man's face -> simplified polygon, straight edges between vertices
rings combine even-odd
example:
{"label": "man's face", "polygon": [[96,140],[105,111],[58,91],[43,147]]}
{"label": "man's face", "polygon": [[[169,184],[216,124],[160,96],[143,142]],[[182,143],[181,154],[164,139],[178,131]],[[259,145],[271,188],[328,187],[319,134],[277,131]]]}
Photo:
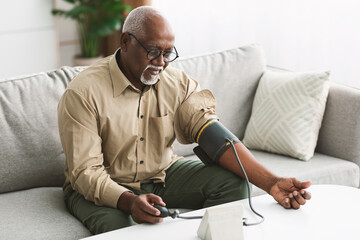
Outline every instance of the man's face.
{"label": "man's face", "polygon": [[122,49],[126,48],[123,54],[125,65],[124,73],[135,85],[140,84],[151,85],[157,82],[159,73],[167,67],[169,63],[164,62],[163,54],[153,60],[149,60],[147,51],[143,48],[150,50],[156,49],[165,52],[170,52],[174,51],[175,36],[170,26],[165,20],[158,16],[154,16],[144,27],[144,33],[138,36],[130,34],[125,34],[124,38],[127,38],[126,47],[122,41]]}

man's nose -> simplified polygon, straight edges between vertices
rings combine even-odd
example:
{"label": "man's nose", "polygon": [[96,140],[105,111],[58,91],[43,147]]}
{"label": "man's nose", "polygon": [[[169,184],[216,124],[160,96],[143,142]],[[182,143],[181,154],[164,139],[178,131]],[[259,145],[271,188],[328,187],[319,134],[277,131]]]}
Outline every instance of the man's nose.
{"label": "man's nose", "polygon": [[165,64],[163,54],[160,54],[160,56],[152,60],[152,62],[154,65],[163,67],[166,63]]}

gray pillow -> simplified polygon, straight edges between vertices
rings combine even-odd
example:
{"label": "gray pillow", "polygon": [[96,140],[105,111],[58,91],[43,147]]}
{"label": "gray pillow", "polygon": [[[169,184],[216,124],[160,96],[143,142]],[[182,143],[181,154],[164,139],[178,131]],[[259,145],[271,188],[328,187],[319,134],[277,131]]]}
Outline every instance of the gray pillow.
{"label": "gray pillow", "polygon": [[84,68],[76,68],[64,67],[58,70],[16,78],[0,80],[0,127],[1,131],[0,138],[0,163],[2,167],[0,169],[0,193],[43,186],[62,186],[64,179],[64,169],[65,159],[59,137],[58,133],[57,114],[57,105],[60,98],[71,79]]}

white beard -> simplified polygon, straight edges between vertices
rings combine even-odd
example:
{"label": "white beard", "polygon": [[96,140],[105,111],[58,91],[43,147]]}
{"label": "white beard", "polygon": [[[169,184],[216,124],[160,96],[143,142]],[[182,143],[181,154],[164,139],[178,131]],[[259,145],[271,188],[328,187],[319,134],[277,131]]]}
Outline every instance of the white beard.
{"label": "white beard", "polygon": [[147,65],[142,74],[140,78],[140,80],[143,84],[148,85],[153,85],[157,83],[159,78],[159,77],[158,73],[157,75],[149,75],[151,76],[150,79],[146,79],[144,75],[145,71],[149,68],[151,67],[152,68],[159,70],[159,74],[162,70],[163,72],[163,67],[159,67],[154,65],[149,64],[151,65]]}

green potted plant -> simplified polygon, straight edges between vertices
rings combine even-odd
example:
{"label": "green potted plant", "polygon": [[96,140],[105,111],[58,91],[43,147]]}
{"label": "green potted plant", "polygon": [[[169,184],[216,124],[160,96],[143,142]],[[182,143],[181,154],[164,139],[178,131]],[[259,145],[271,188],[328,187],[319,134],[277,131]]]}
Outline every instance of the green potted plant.
{"label": "green potted plant", "polygon": [[98,58],[99,56],[100,47],[102,38],[113,33],[115,31],[120,29],[125,18],[125,14],[131,10],[130,5],[123,4],[123,0],[62,0],[73,5],[73,6],[70,10],[53,9],[51,14],[75,20],[77,23],[77,27],[81,49],[81,53],[78,57],[86,59],[91,58]]}

